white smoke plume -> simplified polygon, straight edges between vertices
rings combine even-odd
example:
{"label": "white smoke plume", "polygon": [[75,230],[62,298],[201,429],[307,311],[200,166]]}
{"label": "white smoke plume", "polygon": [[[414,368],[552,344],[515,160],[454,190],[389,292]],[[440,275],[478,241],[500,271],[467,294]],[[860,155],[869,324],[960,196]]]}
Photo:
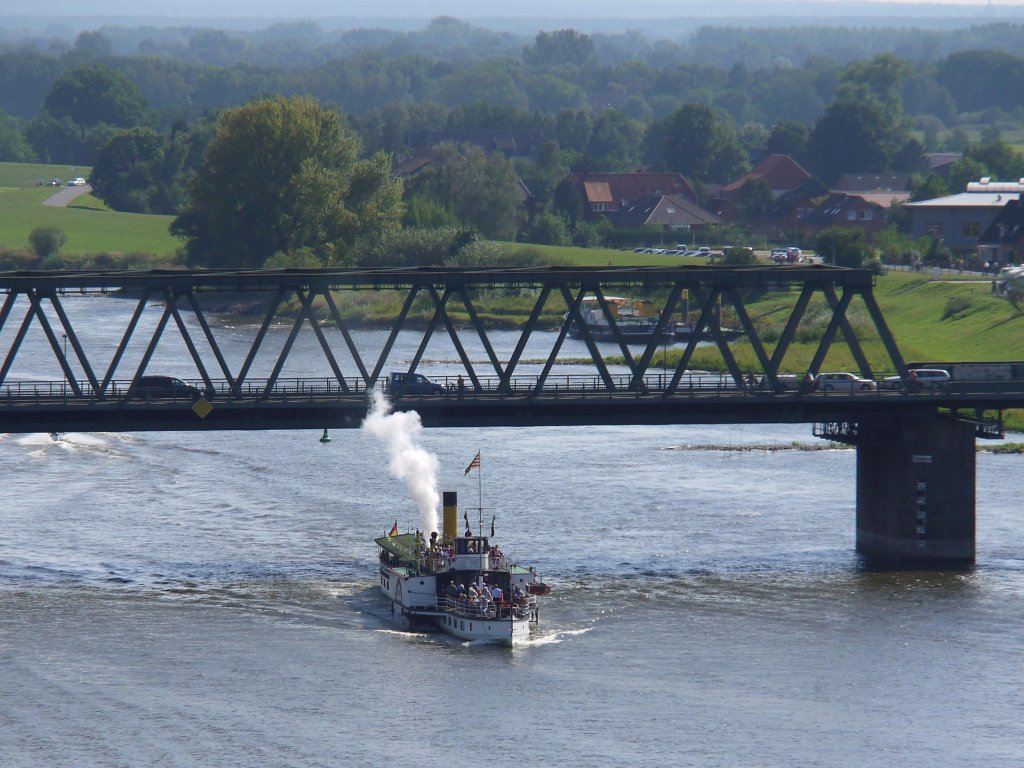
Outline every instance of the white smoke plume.
{"label": "white smoke plume", "polygon": [[438,509],[440,502],[440,495],[438,491],[438,476],[439,462],[436,455],[417,445],[416,440],[423,428],[419,414],[414,411],[404,412],[392,412],[390,403],[380,391],[374,391],[371,409],[361,428],[385,442],[390,459],[388,470],[392,476],[405,481],[420,512],[421,528],[425,536],[438,529]]}

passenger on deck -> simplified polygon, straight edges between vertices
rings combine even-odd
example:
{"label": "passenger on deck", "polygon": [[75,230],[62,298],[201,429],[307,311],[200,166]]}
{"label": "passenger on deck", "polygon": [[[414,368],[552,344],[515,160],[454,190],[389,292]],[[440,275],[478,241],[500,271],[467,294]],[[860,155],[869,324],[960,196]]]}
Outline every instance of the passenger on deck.
{"label": "passenger on deck", "polygon": [[494,585],[491,591],[491,597],[495,603],[501,603],[503,598],[503,593],[501,589],[496,585]]}

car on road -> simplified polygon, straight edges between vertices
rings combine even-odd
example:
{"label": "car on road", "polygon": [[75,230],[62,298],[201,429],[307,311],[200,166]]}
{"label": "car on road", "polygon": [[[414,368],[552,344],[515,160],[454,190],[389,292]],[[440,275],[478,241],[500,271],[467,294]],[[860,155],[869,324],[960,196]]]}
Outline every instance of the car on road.
{"label": "car on road", "polygon": [[135,385],[129,388],[126,399],[140,399],[151,400],[162,399],[195,401],[204,395],[200,389],[175,377],[162,375],[147,375],[139,378]]}
{"label": "car on road", "polygon": [[409,396],[440,395],[447,394],[447,390],[442,385],[432,381],[422,374],[402,372],[391,372],[387,388],[389,393],[394,396]]}
{"label": "car on road", "polygon": [[58,178],[54,178],[45,183],[46,185],[59,187],[62,186],[62,180]]}
{"label": "car on road", "polygon": [[87,183],[84,177],[77,177],[72,179],[67,182],[67,186],[71,187],[74,186],[86,186]]}
{"label": "car on road", "polygon": [[881,381],[881,389],[894,390],[906,389],[910,391],[944,391],[952,380],[948,371],[941,369],[910,369],[906,383],[900,376],[887,377]]}
{"label": "car on road", "polygon": [[704,257],[709,256],[712,254],[711,248],[706,246],[702,246],[697,249],[696,256]]}
{"label": "car on road", "polygon": [[818,375],[815,380],[816,387],[819,391],[826,392],[836,391],[841,392],[876,391],[878,387],[877,382],[862,378],[852,373],[846,372],[826,372]]}

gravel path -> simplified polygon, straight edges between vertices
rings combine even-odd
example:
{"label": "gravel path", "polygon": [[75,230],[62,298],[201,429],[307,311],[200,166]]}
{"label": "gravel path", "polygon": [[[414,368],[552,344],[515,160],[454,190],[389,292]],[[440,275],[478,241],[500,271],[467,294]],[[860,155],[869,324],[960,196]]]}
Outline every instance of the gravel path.
{"label": "gravel path", "polygon": [[66,207],[71,201],[80,196],[90,193],[92,189],[88,184],[84,186],[68,187],[63,188],[44,200],[42,204],[46,206],[62,207]]}

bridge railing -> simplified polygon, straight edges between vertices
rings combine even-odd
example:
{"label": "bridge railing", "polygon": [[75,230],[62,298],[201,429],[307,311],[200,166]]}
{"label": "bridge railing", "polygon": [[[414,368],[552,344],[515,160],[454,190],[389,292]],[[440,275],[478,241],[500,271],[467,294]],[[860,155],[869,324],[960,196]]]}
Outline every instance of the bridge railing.
{"label": "bridge railing", "polygon": [[[442,394],[402,393],[399,399],[406,401],[449,399],[523,399],[534,397],[574,399],[639,397],[670,393],[675,397],[763,397],[777,395],[811,394],[831,398],[855,396],[908,394],[901,387],[877,391],[807,391],[791,376],[777,392],[772,392],[761,378],[745,379],[739,384],[728,374],[701,372],[686,373],[672,386],[673,375],[670,371],[645,374],[639,387],[629,374],[611,375],[608,382],[596,374],[561,374],[548,376],[538,390],[538,377],[531,375],[514,376],[506,382],[498,376],[480,377],[474,382],[464,379],[465,389],[461,394],[457,376],[436,376],[431,380],[442,387]],[[86,381],[76,381],[80,395],[67,380],[7,381],[0,389],[0,406],[9,405],[97,402],[187,402],[197,399],[197,392],[214,401],[257,401],[324,402],[367,398],[368,391],[376,389],[387,393],[386,382],[369,388],[362,378],[345,378],[344,385],[334,377],[294,377],[276,379],[272,385],[266,378],[255,378],[233,385],[225,380],[212,380],[208,386],[203,380],[183,380],[195,390],[155,394],[133,393],[129,401],[131,380],[115,380],[100,394]],[[992,391],[1024,391],[1024,380],[999,382],[997,388],[990,382],[954,382],[944,390],[930,390],[913,394],[968,394]]]}

